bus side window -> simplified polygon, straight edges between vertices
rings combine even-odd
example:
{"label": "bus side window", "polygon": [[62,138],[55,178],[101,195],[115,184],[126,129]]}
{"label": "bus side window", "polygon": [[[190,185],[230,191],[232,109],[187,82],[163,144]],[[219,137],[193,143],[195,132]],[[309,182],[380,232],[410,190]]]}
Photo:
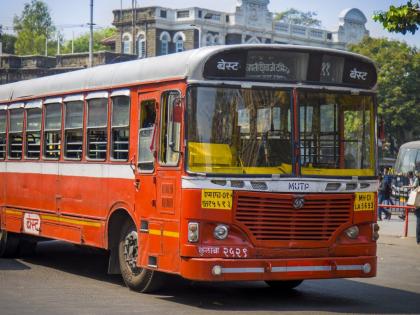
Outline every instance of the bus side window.
{"label": "bus side window", "polygon": [[113,96],[112,99],[112,110],[111,133],[111,156],[113,160],[128,161],[129,143],[129,122],[130,100],[130,96]]}
{"label": "bus side window", "polygon": [[53,103],[45,105],[45,111],[44,134],[44,155],[46,159],[60,159],[61,141],[61,126],[62,118],[61,103]]}
{"label": "bus side window", "polygon": [[93,160],[105,160],[107,152],[108,116],[108,98],[96,98],[88,100],[88,108],[87,131],[87,158]]}
{"label": "bus side window", "polygon": [[27,159],[39,159],[40,157],[41,146],[40,142],[41,134],[42,110],[41,108],[29,108],[26,112],[26,149],[25,151]]}
{"label": "bus side window", "polygon": [[162,98],[161,115],[161,128],[160,149],[159,160],[161,164],[170,166],[174,166],[178,164],[179,157],[180,139],[180,122],[175,122],[174,116],[175,112],[175,106],[180,106],[177,101],[181,96],[178,91],[168,91],[163,94]]}
{"label": "bus side window", "polygon": [[81,160],[82,156],[83,140],[83,125],[84,105],[83,101],[72,101],[65,103],[65,110],[64,143],[64,158],[69,159]]}
{"label": "bus side window", "polygon": [[23,139],[23,127],[24,109],[10,109],[9,123],[10,121],[9,130],[9,159],[22,159]]}
{"label": "bus side window", "polygon": [[3,160],[5,159],[6,155],[6,135],[7,115],[7,111],[5,110],[0,110],[0,159]]}
{"label": "bus side window", "polygon": [[146,100],[141,103],[140,124],[139,132],[138,161],[138,167],[140,172],[152,172],[154,169],[154,158],[153,153],[151,149],[153,140],[155,141],[154,137],[155,135],[156,111],[156,105],[155,100]]}

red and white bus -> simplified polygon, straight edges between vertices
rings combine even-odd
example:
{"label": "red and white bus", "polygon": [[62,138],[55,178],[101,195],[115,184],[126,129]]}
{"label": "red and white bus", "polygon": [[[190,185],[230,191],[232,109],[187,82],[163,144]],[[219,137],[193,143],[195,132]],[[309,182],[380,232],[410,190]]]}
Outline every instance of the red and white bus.
{"label": "red and white bus", "polygon": [[375,67],[369,59],[348,52],[299,46],[275,45],[210,46],[177,54],[98,67],[0,86],[0,255],[15,255],[21,246],[31,246],[38,240],[53,239],[105,249],[110,252],[109,273],[121,273],[127,286],[138,291],[149,292],[158,288],[166,274],[176,274],[188,279],[210,281],[262,280],[275,287],[291,289],[307,279],[375,276],[378,229],[376,222],[376,115],[375,92],[377,77]]}

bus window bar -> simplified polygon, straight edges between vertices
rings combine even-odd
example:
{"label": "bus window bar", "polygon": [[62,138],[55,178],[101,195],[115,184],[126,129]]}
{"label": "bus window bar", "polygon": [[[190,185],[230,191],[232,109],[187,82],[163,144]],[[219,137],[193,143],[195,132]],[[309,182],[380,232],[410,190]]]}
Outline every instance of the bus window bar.
{"label": "bus window bar", "polygon": [[105,141],[91,141],[93,142],[89,142],[89,144],[94,145],[105,145],[108,143]]}
{"label": "bus window bar", "polygon": [[80,150],[66,150],[67,153],[82,153],[82,152],[81,148]]}
{"label": "bus window bar", "polygon": [[60,152],[60,150],[46,150],[46,153],[56,153]]}
{"label": "bus window bar", "polygon": [[67,145],[81,145],[84,143],[82,142],[67,142]]}
{"label": "bus window bar", "polygon": [[115,149],[114,151],[113,149],[113,152],[126,153],[128,153],[128,150]]}
{"label": "bus window bar", "polygon": [[112,143],[117,144],[127,144],[130,142],[128,141],[115,141]]}
{"label": "bus window bar", "polygon": [[102,153],[106,153],[106,150],[89,150],[89,152],[96,152],[99,153],[97,152]]}
{"label": "bus window bar", "polygon": [[46,143],[47,146],[53,146],[53,145],[57,146],[61,144],[61,142],[56,143],[54,142],[50,143]]}
{"label": "bus window bar", "polygon": [[38,151],[34,150],[33,150],[27,150],[27,153],[40,153],[39,149]]}

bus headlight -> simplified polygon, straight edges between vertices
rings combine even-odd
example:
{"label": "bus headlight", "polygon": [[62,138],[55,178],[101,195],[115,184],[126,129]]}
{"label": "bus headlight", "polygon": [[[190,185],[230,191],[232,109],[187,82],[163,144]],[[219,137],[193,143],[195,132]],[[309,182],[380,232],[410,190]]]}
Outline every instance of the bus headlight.
{"label": "bus headlight", "polygon": [[220,224],[216,226],[213,233],[214,237],[219,240],[223,240],[227,238],[229,230],[228,226],[227,226],[223,224]]}
{"label": "bus headlight", "polygon": [[199,223],[197,222],[189,222],[188,225],[188,241],[192,243],[194,243],[198,242],[199,238]]}
{"label": "bus headlight", "polygon": [[353,226],[349,228],[345,231],[345,232],[348,238],[352,239],[356,239],[359,235],[359,228],[357,226]]}

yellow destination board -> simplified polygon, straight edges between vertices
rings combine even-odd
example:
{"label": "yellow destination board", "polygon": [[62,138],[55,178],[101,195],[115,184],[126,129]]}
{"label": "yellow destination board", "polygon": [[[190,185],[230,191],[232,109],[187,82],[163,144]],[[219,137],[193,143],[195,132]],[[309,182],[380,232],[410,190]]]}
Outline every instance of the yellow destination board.
{"label": "yellow destination board", "polygon": [[354,210],[355,211],[374,211],[375,201],[375,194],[371,192],[366,192],[368,193],[355,193]]}
{"label": "yellow destination board", "polygon": [[201,206],[202,208],[211,209],[216,209],[231,210],[233,201],[233,194],[232,190],[214,190],[204,189],[203,191],[202,189]]}

